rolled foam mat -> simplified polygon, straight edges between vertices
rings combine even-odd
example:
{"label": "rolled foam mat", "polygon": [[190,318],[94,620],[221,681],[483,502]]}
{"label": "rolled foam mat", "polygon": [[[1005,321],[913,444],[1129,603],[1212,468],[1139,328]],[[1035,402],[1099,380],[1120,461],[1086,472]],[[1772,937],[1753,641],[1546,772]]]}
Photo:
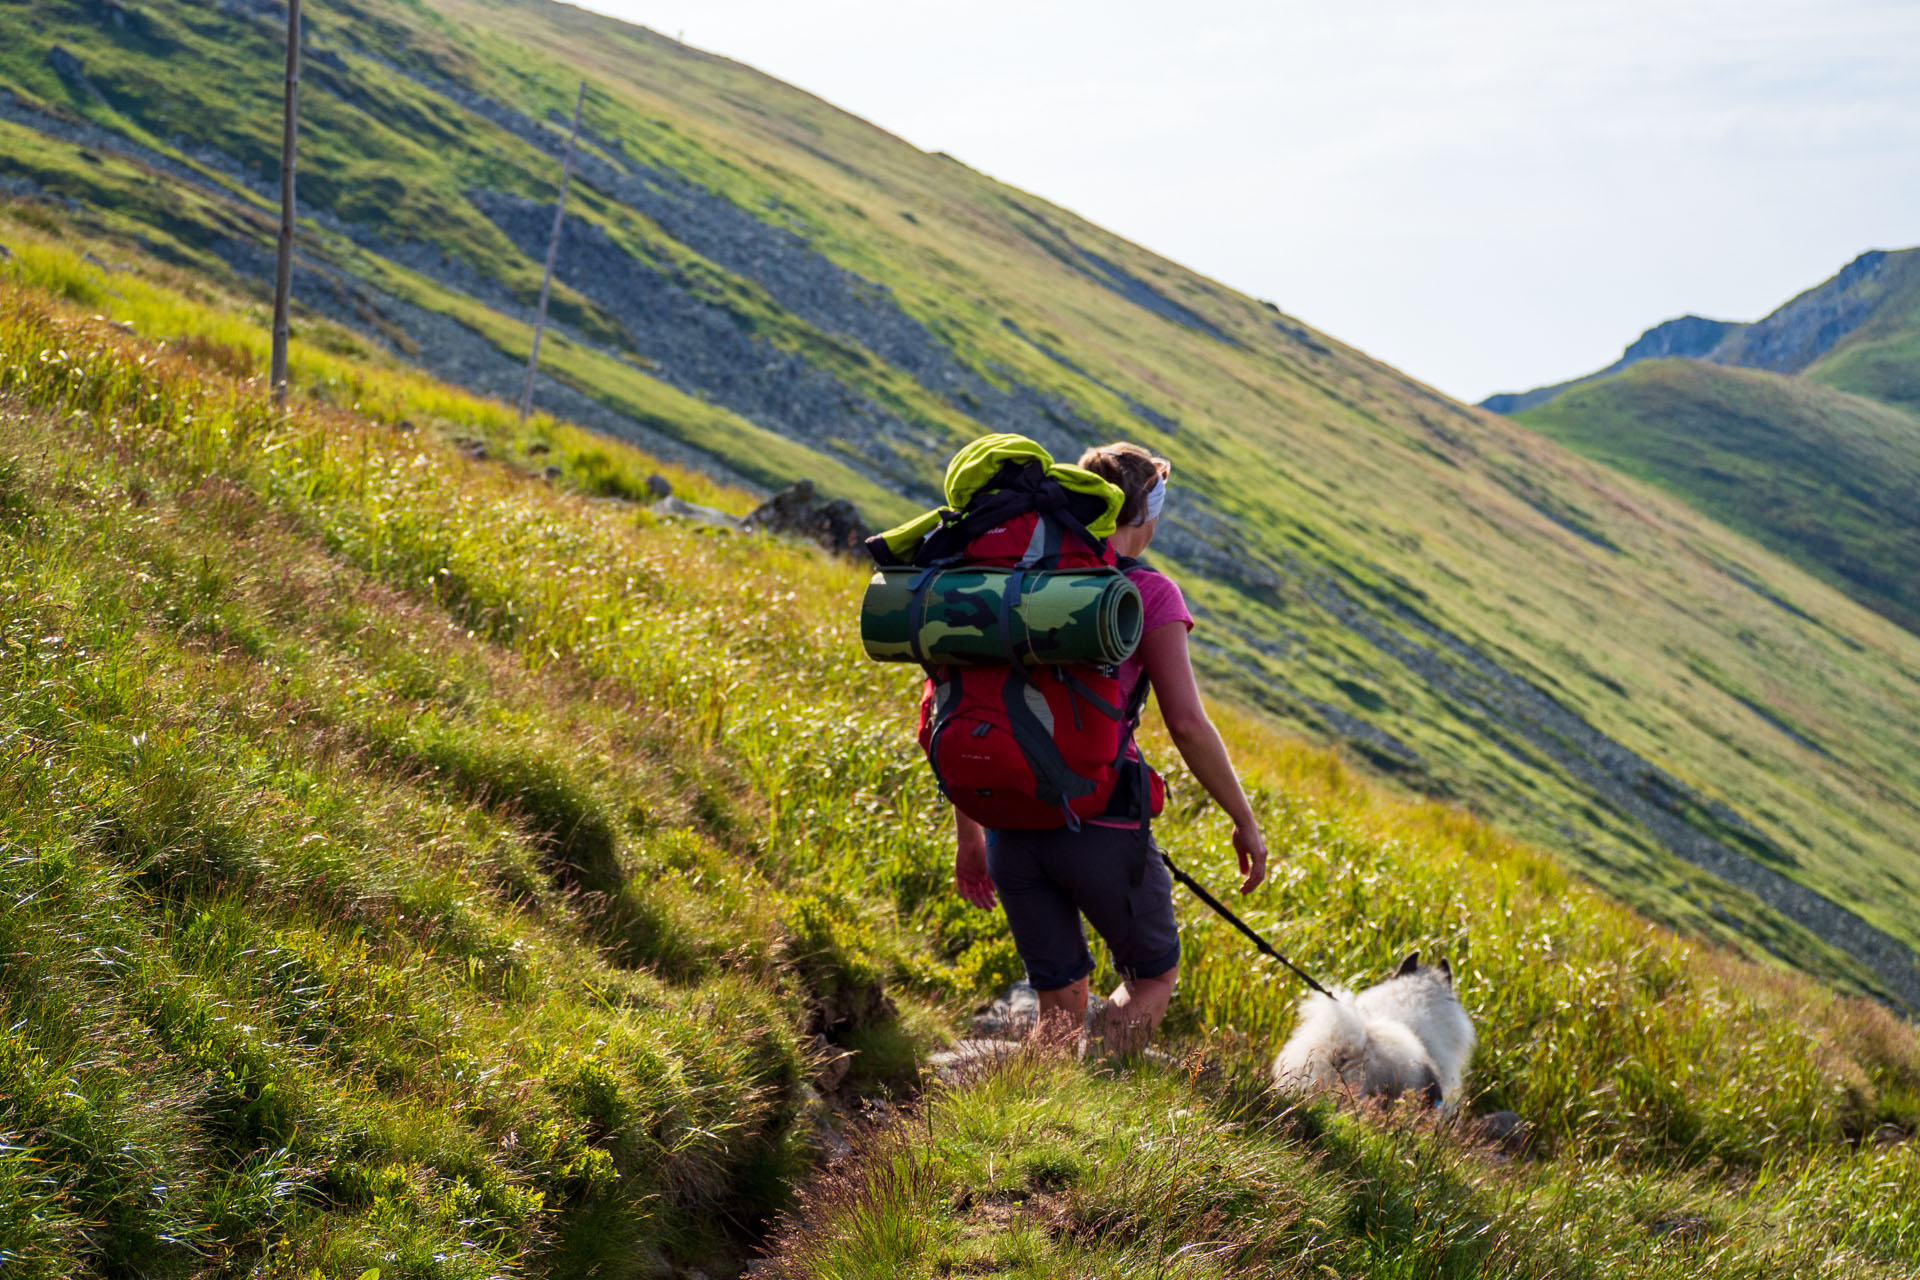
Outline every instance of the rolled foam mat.
{"label": "rolled foam mat", "polygon": [[867,654],[875,660],[924,662],[939,665],[996,665],[1117,664],[1130,656],[1139,642],[1144,612],[1137,589],[1118,568],[1076,569],[1038,572],[960,567],[933,571],[920,586],[916,603],[915,585],[927,571],[919,567],[878,571],[869,582],[861,613],[861,636]]}

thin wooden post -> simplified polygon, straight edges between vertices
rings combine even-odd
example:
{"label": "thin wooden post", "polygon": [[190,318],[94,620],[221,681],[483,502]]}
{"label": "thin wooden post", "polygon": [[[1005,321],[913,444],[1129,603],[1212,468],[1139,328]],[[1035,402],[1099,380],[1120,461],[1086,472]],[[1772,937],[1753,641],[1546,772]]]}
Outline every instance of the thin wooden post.
{"label": "thin wooden post", "polygon": [[519,419],[523,423],[530,412],[541,341],[549,301],[550,289],[564,217],[564,207],[575,154],[579,124],[587,84],[583,79],[579,87],[563,168],[557,203],[537,306],[529,359],[519,407]]}
{"label": "thin wooden post", "polygon": [[281,211],[278,246],[270,374],[270,384],[275,405],[284,407],[286,396],[290,290],[295,217],[295,160],[300,59],[301,0],[288,0],[288,13],[281,172]]}

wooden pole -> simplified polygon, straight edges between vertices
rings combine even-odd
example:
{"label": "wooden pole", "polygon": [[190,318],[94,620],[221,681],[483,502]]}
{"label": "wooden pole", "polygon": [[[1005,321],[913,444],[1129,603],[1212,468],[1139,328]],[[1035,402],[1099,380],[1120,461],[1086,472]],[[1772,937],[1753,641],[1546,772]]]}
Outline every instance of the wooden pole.
{"label": "wooden pole", "polygon": [[564,217],[564,206],[576,149],[578,130],[587,84],[583,79],[579,87],[563,168],[557,203],[537,306],[529,359],[519,407],[519,419],[523,423],[530,412],[542,334],[546,318],[551,284]]}
{"label": "wooden pole", "polygon": [[288,0],[288,13],[281,172],[281,211],[278,246],[270,373],[270,384],[275,405],[284,407],[286,396],[290,291],[295,215],[295,160],[300,59],[301,0]]}

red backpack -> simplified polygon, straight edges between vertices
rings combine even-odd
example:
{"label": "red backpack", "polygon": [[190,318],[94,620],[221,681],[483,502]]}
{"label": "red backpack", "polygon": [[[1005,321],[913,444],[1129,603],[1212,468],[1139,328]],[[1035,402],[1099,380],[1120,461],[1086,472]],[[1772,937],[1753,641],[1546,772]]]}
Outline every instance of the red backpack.
{"label": "red backpack", "polygon": [[[1158,810],[1159,777],[1127,756],[1148,689],[1145,678],[1123,707],[1116,668],[1096,665],[1007,666],[930,666],[921,701],[918,737],[947,799],[970,818],[993,829],[1053,829],[1100,817],[1139,820]],[[934,570],[958,564],[1003,569],[1092,568],[1119,564],[1107,540],[1088,533],[1087,525],[1104,505],[1061,487],[1039,462],[1007,463],[992,481],[923,541],[913,555],[912,564]]]}

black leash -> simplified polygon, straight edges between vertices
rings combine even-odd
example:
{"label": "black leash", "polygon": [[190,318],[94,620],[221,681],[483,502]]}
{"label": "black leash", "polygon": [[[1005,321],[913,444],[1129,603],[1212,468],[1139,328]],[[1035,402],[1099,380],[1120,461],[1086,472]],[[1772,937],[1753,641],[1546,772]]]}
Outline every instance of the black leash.
{"label": "black leash", "polygon": [[1261,952],[1281,963],[1314,991],[1330,998],[1334,997],[1313,978],[1276,950],[1262,937],[1217,899],[1202,885],[1178,867],[1163,850],[1159,850],[1162,859],[1173,877],[1182,883],[1210,908],[1248,937]]}

